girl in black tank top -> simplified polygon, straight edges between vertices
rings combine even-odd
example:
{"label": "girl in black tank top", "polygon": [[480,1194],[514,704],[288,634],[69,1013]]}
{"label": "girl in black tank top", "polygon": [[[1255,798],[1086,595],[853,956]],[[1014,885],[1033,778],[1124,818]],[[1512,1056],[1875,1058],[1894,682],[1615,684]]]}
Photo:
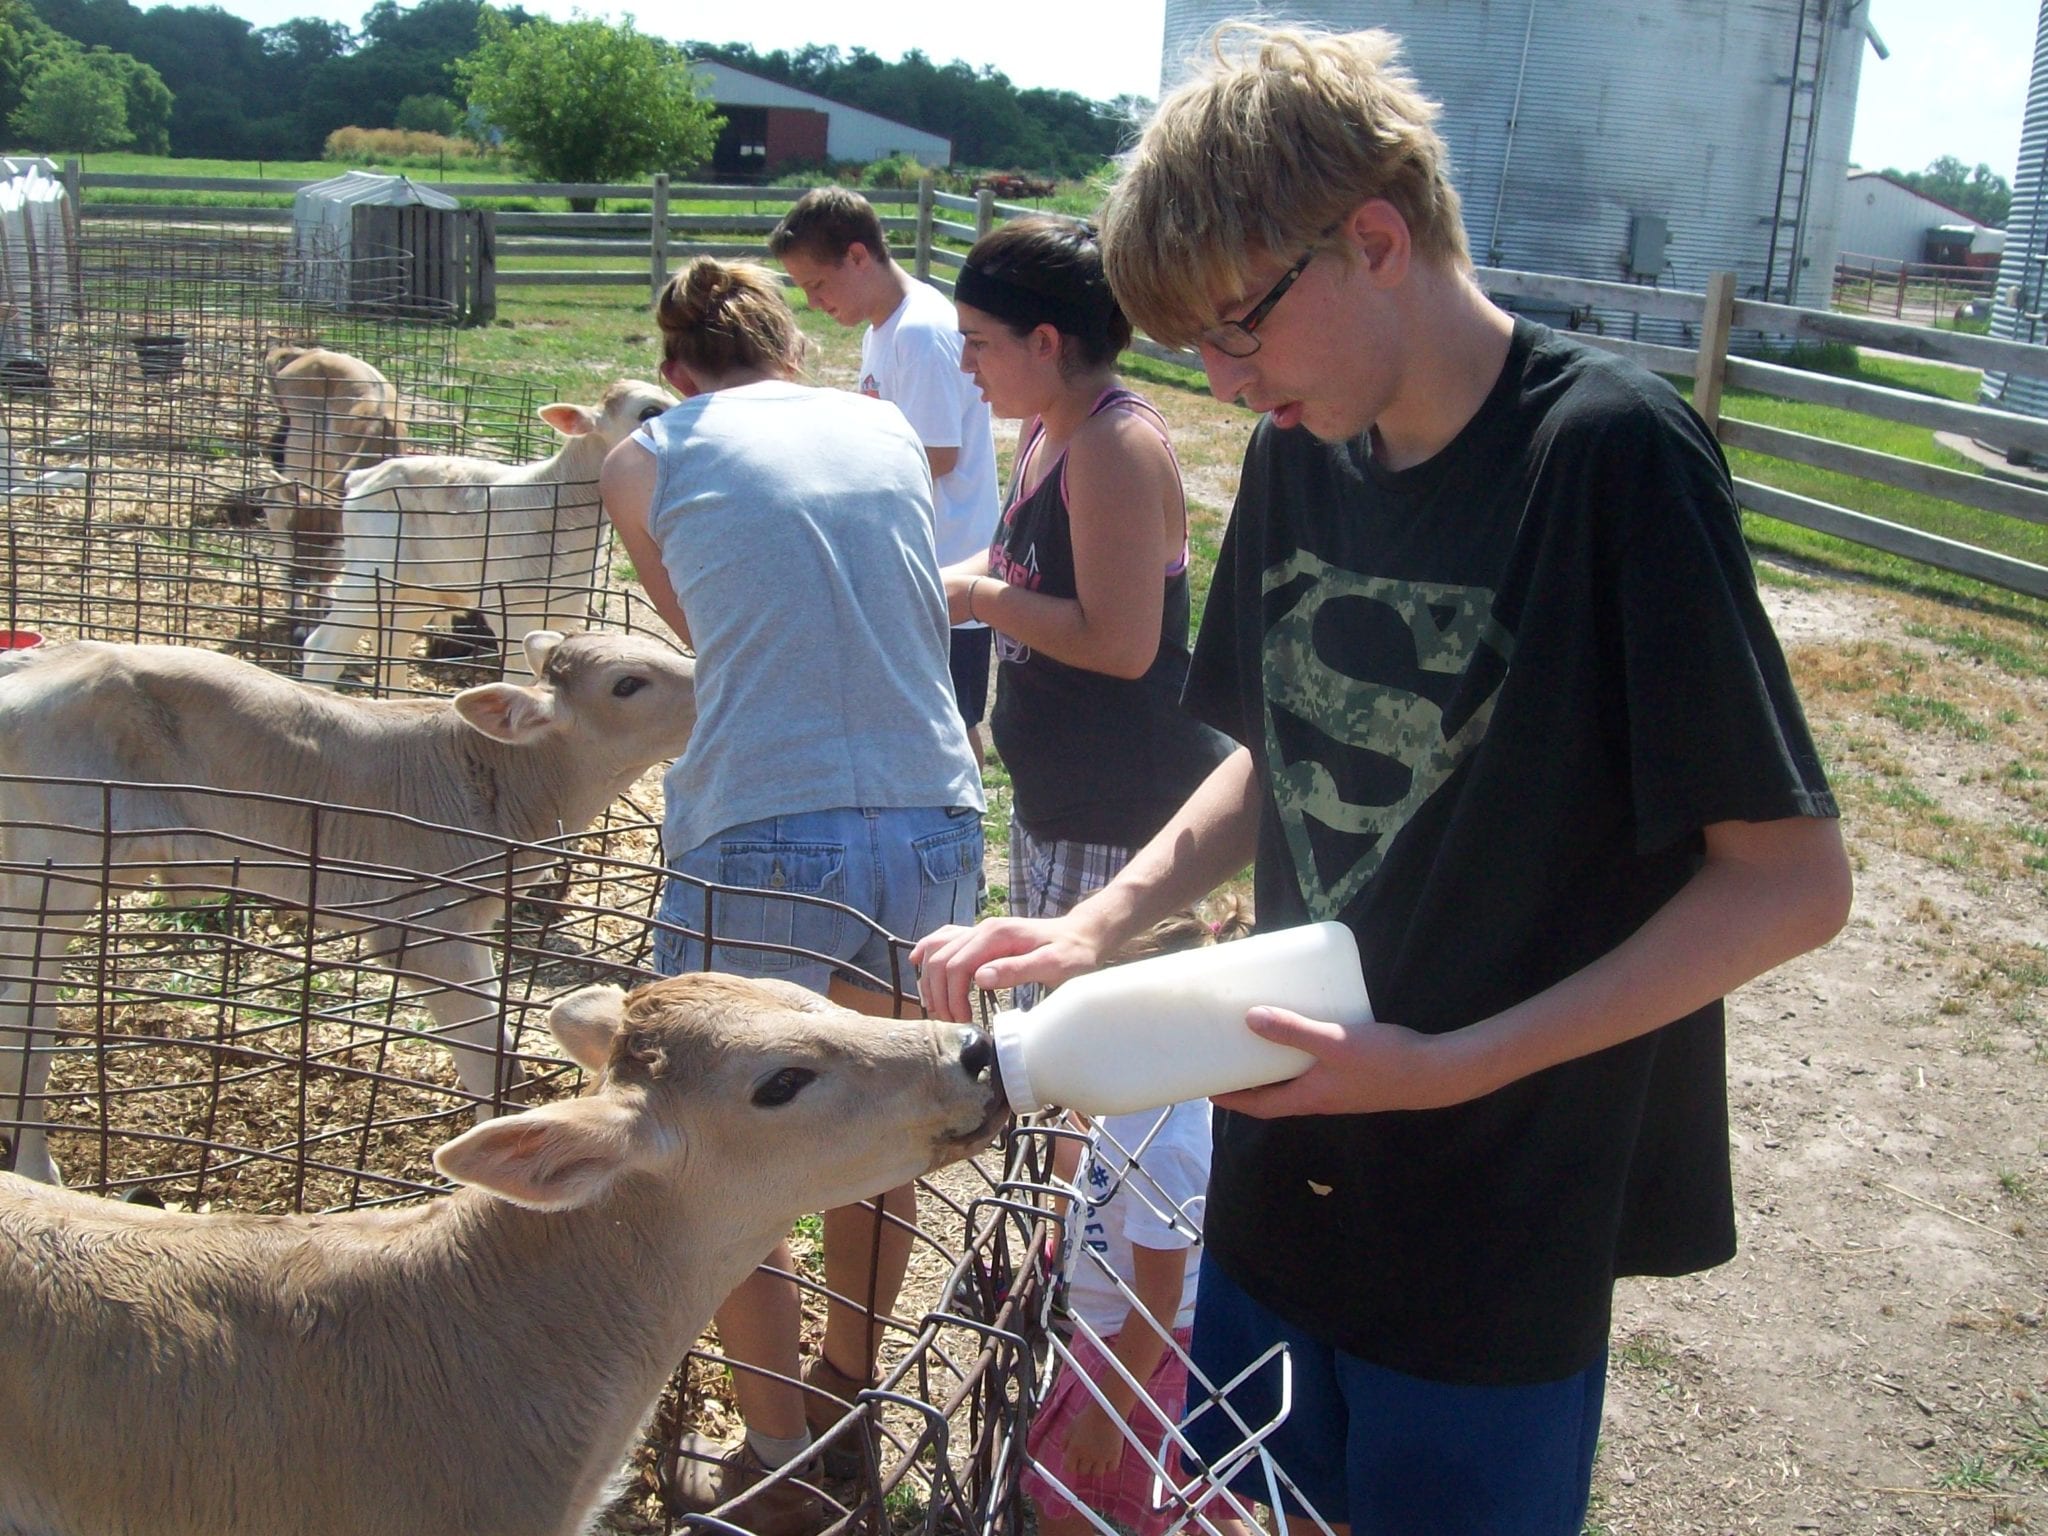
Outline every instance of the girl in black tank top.
{"label": "girl in black tank top", "polygon": [[954,293],[964,339],[963,360],[997,415],[1027,419],[1004,515],[989,555],[946,572],[953,619],[976,618],[996,630],[999,666],[993,737],[1014,784],[1016,819],[1032,838],[1136,848],[1157,831],[1230,748],[1226,740],[1180,711],[1178,700],[1188,661],[1187,523],[1177,464],[1158,413],[1119,383],[1113,366],[1131,331],[1106,287],[1092,231],[1073,220],[1019,219],[981,241],[970,255]]}

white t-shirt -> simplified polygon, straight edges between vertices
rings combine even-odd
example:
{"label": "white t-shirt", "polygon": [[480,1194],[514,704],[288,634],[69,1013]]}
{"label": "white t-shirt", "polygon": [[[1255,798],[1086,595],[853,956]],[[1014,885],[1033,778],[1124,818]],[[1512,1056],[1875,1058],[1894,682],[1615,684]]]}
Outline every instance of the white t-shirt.
{"label": "white t-shirt", "polygon": [[958,449],[955,467],[935,480],[935,542],[940,566],[948,566],[989,549],[1000,511],[990,411],[970,378],[959,369],[962,345],[953,304],[937,288],[912,280],[909,293],[887,320],[863,333],[860,392],[895,404],[927,449]]}
{"label": "white t-shirt", "polygon": [[1081,1170],[1080,1190],[1085,1202],[1076,1214],[1068,1289],[1068,1311],[1104,1339],[1120,1330],[1132,1304],[1110,1277],[1112,1271],[1129,1285],[1134,1274],[1133,1245],[1158,1250],[1185,1250],[1185,1271],[1179,1308],[1172,1325],[1177,1331],[1192,1324],[1196,1299],[1201,1224],[1211,1152],[1211,1105],[1203,1098],[1157,1109],[1103,1117],[1096,1124],[1092,1150]]}

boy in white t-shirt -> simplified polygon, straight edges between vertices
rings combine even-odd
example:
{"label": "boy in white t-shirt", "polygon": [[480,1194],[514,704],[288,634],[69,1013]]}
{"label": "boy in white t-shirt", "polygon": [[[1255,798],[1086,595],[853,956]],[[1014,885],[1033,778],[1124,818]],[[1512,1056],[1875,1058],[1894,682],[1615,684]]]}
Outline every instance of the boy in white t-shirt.
{"label": "boy in white t-shirt", "polygon": [[[937,553],[942,567],[987,551],[1000,513],[990,408],[960,366],[961,340],[953,304],[938,289],[917,280],[894,262],[875,209],[859,193],[834,185],[815,189],[798,199],[768,238],[768,249],[805,293],[809,304],[845,326],[863,325],[861,392],[896,404],[925,447],[933,474]],[[978,763],[983,753],[978,727],[987,707],[992,635],[985,626],[969,621],[953,628],[951,666],[955,693]]]}

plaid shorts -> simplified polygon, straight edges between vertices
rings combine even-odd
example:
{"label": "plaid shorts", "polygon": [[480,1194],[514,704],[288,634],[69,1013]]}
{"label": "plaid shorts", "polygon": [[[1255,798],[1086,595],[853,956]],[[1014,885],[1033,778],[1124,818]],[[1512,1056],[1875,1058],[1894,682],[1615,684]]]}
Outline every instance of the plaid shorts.
{"label": "plaid shorts", "polygon": [[[1012,916],[1047,918],[1063,915],[1088,895],[1108,884],[1136,852],[1129,847],[1056,839],[1041,839],[1031,835],[1013,813],[1009,825],[1009,912]],[[1036,1003],[1042,988],[1032,983],[1015,989],[1014,1006],[1027,1009]]]}
{"label": "plaid shorts", "polygon": [[[1114,1378],[1103,1348],[1085,1333],[1075,1333],[1069,1344],[1079,1369],[1065,1367],[1033,1419],[1027,1437],[1027,1459],[1021,1486],[1044,1516],[1067,1517],[1079,1512],[1041,1469],[1041,1464],[1087,1508],[1141,1536],[1162,1536],[1185,1513],[1168,1492],[1168,1507],[1156,1509],[1152,1502],[1154,1474],[1145,1457],[1128,1444],[1113,1476],[1070,1478],[1063,1468],[1064,1448],[1069,1427],[1095,1401],[1082,1382],[1082,1374],[1099,1382]],[[1168,1423],[1177,1423],[1184,1411],[1188,1382],[1186,1366],[1179,1352],[1167,1350],[1126,1419],[1127,1431],[1158,1456]],[[1178,1449],[1169,1444],[1161,1458],[1170,1481],[1180,1481]],[[1181,1350],[1188,1349],[1193,1330],[1183,1329],[1173,1335]]]}

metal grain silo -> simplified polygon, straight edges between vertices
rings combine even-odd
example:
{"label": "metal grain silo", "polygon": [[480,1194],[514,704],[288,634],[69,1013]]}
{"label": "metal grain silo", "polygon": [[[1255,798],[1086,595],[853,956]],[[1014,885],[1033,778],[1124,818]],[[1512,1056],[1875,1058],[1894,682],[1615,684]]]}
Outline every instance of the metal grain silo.
{"label": "metal grain silo", "polygon": [[1829,298],[1868,0],[1278,0],[1167,0],[1162,84],[1170,89],[1219,23],[1239,16],[1346,31],[1378,26],[1401,37],[1406,66],[1446,109],[1439,126],[1449,146],[1473,258],[1481,265],[1699,290],[1714,270],[1736,271],[1738,294],[1825,308]]}
{"label": "metal grain silo", "polygon": [[[2033,63],[2021,134],[2015,181],[1990,328],[1992,336],[2029,343],[2048,343],[2048,188],[2042,184],[2048,164],[2048,3],[2044,3],[2038,24]],[[2048,416],[2048,381],[2018,374],[1985,373],[1980,402],[2031,416]]]}

